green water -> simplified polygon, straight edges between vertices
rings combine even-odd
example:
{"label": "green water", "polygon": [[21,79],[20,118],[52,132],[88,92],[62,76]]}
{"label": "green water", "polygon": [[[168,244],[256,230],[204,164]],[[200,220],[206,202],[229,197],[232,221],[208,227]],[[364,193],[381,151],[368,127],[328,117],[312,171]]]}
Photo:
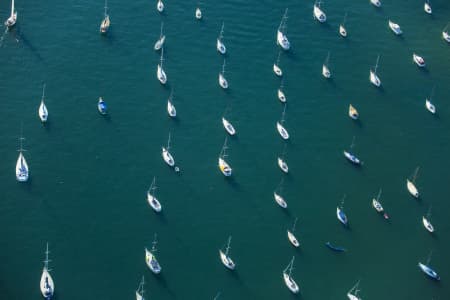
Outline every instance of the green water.
{"label": "green water", "polygon": [[[156,10],[156,1],[109,1],[112,29],[105,38],[98,33],[104,5],[102,1],[41,1],[17,0],[18,24],[11,32],[4,34],[0,49],[0,158],[0,262],[0,299],[41,299],[39,284],[46,241],[50,244],[52,272],[56,288],[56,299],[132,299],[141,277],[145,275],[148,299],[211,299],[220,290],[222,299],[345,299],[345,294],[359,278],[362,299],[450,299],[450,250],[448,186],[450,175],[450,105],[450,47],[441,39],[441,31],[450,19],[450,3],[446,0],[433,0],[434,15],[425,15],[422,1],[384,1],[382,9],[376,9],[366,1],[328,1],[323,6],[329,20],[322,25],[312,19],[312,1],[202,1],[203,21],[194,19],[195,1],[165,1],[166,11],[161,17]],[[275,32],[285,8],[289,7],[288,34],[293,50],[282,54],[280,64],[284,74],[284,89],[288,100],[285,125],[292,137],[286,144],[274,129],[283,109],[275,94],[280,83],[271,70],[279,50],[275,44]],[[235,172],[230,181],[221,175],[216,162],[226,134],[220,120],[227,106],[233,109],[226,114],[237,130],[237,136],[229,139],[228,161]],[[24,145],[31,175],[29,183],[17,183],[14,174],[21,123],[26,139]],[[166,36],[165,63],[168,85],[162,87],[155,77],[159,55],[152,48],[158,36],[162,19]],[[219,88],[217,79],[223,60],[214,47],[223,20],[225,24],[224,41],[228,49],[226,75],[231,88],[226,93]],[[151,247],[154,233],[158,233],[158,258],[164,271],[155,277],[144,263],[144,247]],[[293,277],[302,288],[299,297],[292,296],[282,281],[282,271],[295,255]],[[164,212],[157,216],[144,198],[153,176],[157,176],[158,194]],[[218,249],[224,246],[229,235],[233,236],[230,255],[238,265],[234,273],[227,271],[219,260]],[[178,175],[162,161],[160,150],[171,132],[171,151],[182,172]],[[439,272],[442,282],[431,282],[417,267],[418,260],[424,262],[432,249],[431,265]],[[355,151],[365,164],[359,169],[346,162],[341,150],[348,148],[355,135]],[[408,195],[405,181],[420,166],[417,185],[423,197],[418,201]],[[44,81],[50,122],[42,127],[37,113]],[[391,219],[388,223],[372,209],[370,200],[383,188],[381,200]],[[335,210],[343,195],[351,229],[346,230],[337,222]],[[379,53],[381,57],[378,72],[384,88],[376,90],[367,79]],[[288,203],[287,212],[277,206],[271,193],[284,177],[283,195]],[[287,242],[286,231],[298,216],[296,234],[302,244],[298,251]],[[436,235],[430,235],[420,223],[431,204]],[[283,176],[275,161],[286,145],[290,174]],[[432,116],[423,105],[434,84],[438,116]],[[166,104],[172,86],[178,117],[175,121],[167,117]],[[99,116],[95,102],[102,95],[110,108],[109,118]],[[321,67],[329,50],[332,79],[327,81],[321,76]],[[357,124],[346,116],[349,102],[358,108],[362,120]],[[339,38],[337,28],[347,10],[348,39]],[[396,37],[387,26],[388,17],[402,26],[404,37]],[[422,71],[412,63],[413,51],[425,57],[428,67]],[[327,240],[350,250],[344,254],[334,254],[323,245]],[[0,2],[1,21],[8,17],[9,1]]]}

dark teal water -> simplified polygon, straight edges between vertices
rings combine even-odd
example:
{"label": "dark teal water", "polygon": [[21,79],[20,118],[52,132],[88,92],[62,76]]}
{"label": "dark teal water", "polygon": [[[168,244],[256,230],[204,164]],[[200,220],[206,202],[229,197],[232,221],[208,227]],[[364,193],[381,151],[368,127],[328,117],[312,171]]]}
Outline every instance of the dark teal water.
{"label": "dark teal water", "polygon": [[[296,257],[293,276],[300,286],[302,299],[345,299],[346,293],[359,278],[362,299],[450,299],[450,258],[449,210],[450,146],[450,47],[441,39],[441,32],[450,18],[450,1],[433,0],[434,15],[425,15],[422,1],[384,1],[382,9],[375,9],[366,1],[332,1],[323,3],[329,21],[322,26],[312,19],[312,1],[219,1],[202,3],[204,18],[200,23],[194,19],[195,1],[165,1],[167,11],[160,17],[152,1],[109,1],[112,26],[107,38],[97,33],[103,12],[103,1],[40,1],[17,0],[18,23],[12,32],[4,34],[0,49],[0,158],[0,261],[0,294],[2,299],[40,299],[39,283],[46,242],[50,244],[51,267],[58,299],[132,299],[141,277],[145,274],[148,299],[211,299],[220,290],[222,299],[292,299],[280,276],[292,256]],[[283,109],[275,95],[280,82],[271,69],[278,52],[275,42],[276,30],[285,8],[289,7],[288,34],[293,49],[281,57],[287,103],[286,124],[292,139],[286,143],[290,174],[284,177],[275,162],[284,145],[274,127]],[[228,160],[235,171],[232,180],[224,179],[216,166],[225,135],[220,119],[227,106],[233,107],[227,115],[239,134],[229,142]],[[31,175],[29,183],[17,183],[14,174],[21,123]],[[165,64],[169,85],[161,86],[155,76],[159,56],[152,47],[159,34],[161,19],[166,33]],[[223,60],[214,47],[223,20],[225,24],[228,93],[219,88],[217,79]],[[154,233],[158,233],[158,257],[164,272],[154,277],[144,263],[144,247],[151,247]],[[228,272],[219,262],[218,249],[224,246],[229,235],[233,236],[231,255],[237,265],[236,273]],[[172,153],[182,171],[179,176],[164,164],[159,150],[172,132]],[[164,213],[156,216],[144,197],[153,177],[157,176],[158,194]],[[417,185],[423,197],[418,202],[408,195],[405,182],[417,166],[421,166]],[[425,261],[432,250],[431,264],[443,278],[439,283],[430,281],[417,267],[418,260]],[[355,168],[342,157],[342,149],[349,147],[354,135],[356,152],[364,162],[362,169]],[[48,125],[42,126],[37,115],[43,81],[47,84],[46,103],[50,113]],[[392,219],[387,223],[371,208],[371,200],[382,187],[382,203]],[[290,208],[283,212],[274,202],[272,192],[283,176],[285,181],[283,194]],[[345,210],[351,223],[348,231],[338,223],[334,210],[346,193]],[[381,54],[378,72],[384,87],[376,90],[368,81],[369,69]],[[287,242],[286,231],[298,216],[296,233],[302,245],[298,251]],[[421,225],[421,218],[431,205],[436,235],[430,235]],[[178,115],[177,121],[168,119],[165,106],[172,86]],[[436,84],[433,100],[439,110],[436,118],[425,110],[424,101]],[[321,66],[329,50],[333,79],[327,82],[321,75]],[[108,119],[97,114],[96,101],[102,95],[111,109]],[[350,250],[341,256],[329,251],[323,244],[329,240]],[[386,24],[389,17],[402,26],[404,37],[395,37]],[[413,51],[425,56],[428,66],[424,71],[412,64]],[[357,124],[346,116],[349,102],[356,106],[362,119]],[[349,36],[345,41],[336,33],[346,11]],[[0,2],[1,21],[8,17],[9,1]]]}

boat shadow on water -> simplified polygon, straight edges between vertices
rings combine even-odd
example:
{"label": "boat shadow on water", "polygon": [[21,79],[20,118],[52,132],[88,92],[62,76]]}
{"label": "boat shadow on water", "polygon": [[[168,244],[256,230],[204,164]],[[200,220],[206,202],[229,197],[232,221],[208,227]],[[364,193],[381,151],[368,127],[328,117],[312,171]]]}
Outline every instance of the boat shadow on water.
{"label": "boat shadow on water", "polygon": [[241,191],[241,185],[236,180],[235,175],[233,175],[229,177],[225,177],[224,179],[233,189],[237,191]]}
{"label": "boat shadow on water", "polygon": [[168,292],[171,297],[171,298],[175,299],[177,298],[175,293],[170,287],[168,284],[163,272],[165,271],[162,271],[161,273],[154,277],[157,278],[154,280],[158,281],[159,285]]}
{"label": "boat shadow on water", "polygon": [[16,28],[12,28],[14,29],[8,31],[17,42],[18,43],[22,42],[25,47],[29,49],[40,62],[43,62],[44,60],[41,55],[35,47],[31,43],[26,37],[25,35],[21,33],[20,28],[20,27]]}

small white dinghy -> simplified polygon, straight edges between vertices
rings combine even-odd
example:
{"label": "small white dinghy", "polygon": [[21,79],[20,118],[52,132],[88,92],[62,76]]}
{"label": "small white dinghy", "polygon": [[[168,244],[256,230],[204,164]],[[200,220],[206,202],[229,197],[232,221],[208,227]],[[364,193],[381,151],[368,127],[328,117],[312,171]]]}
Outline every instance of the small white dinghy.
{"label": "small white dinghy", "polygon": [[43,90],[43,91],[40,105],[38,111],[39,118],[40,118],[43,123],[44,123],[47,121],[48,117],[48,111],[44,101],[45,93],[45,85],[44,83]]}
{"label": "small white dinghy", "polygon": [[219,253],[219,255],[223,265],[230,270],[234,270],[236,265],[235,264],[232,259],[228,256],[229,252],[231,243],[231,236],[229,236],[225,252],[223,252],[220,248]]}
{"label": "small white dinghy", "polygon": [[360,300],[362,299],[358,297],[358,294],[360,290],[358,289],[359,283],[359,281],[348,291],[347,296],[349,300]]}
{"label": "small white dinghy", "polygon": [[195,17],[197,20],[201,20],[202,18],[202,12],[200,8],[198,6],[195,11]]}
{"label": "small white dinghy", "polygon": [[158,39],[155,43],[154,46],[154,50],[156,51],[160,50],[163,46],[165,41],[165,35],[163,33],[163,22],[161,22],[161,24],[160,35]]}
{"label": "small white dinghy", "polygon": [[167,80],[167,76],[163,68],[163,58],[164,48],[161,49],[160,63],[157,67],[157,78],[160,82],[162,85],[166,84]]}
{"label": "small white dinghy", "polygon": [[447,24],[445,28],[443,29],[442,34],[443,39],[447,42],[450,43],[450,34],[447,30],[447,29],[449,25]]}
{"label": "small white dinghy", "polygon": [[429,1],[430,0],[426,0],[424,4],[424,11],[428,14],[432,14],[432,10],[431,5]]}
{"label": "small white dinghy", "polygon": [[424,58],[414,53],[413,54],[413,60],[416,64],[416,65],[420,67],[424,67],[426,66]]}
{"label": "small white dinghy", "polygon": [[162,269],[159,263],[156,258],[155,254],[157,250],[156,248],[157,240],[157,236],[155,233],[154,240],[152,243],[152,248],[150,252],[146,247],[145,250],[145,259],[146,263],[149,268],[154,274],[158,274],[160,273]]}
{"label": "small white dinghy", "polygon": [[11,12],[9,18],[4,22],[5,26],[9,29],[13,27],[16,23],[17,19],[17,11],[15,11],[14,2],[14,0],[12,0],[11,7]]}
{"label": "small white dinghy", "polygon": [[371,4],[372,4],[376,7],[381,7],[381,1],[379,0],[370,0]]}
{"label": "small white dinghy", "polygon": [[157,4],[156,8],[157,6],[157,11],[161,13],[164,11],[164,5],[162,1],[163,0],[158,0]]}
{"label": "small white dinghy", "polygon": [[48,248],[48,244],[47,242],[46,253],[45,251],[46,257],[44,261],[44,266],[41,277],[40,282],[40,288],[42,296],[46,299],[49,300],[53,297],[55,288],[54,282],[51,275],[50,274],[50,270],[48,266],[49,261],[48,256],[49,252]]}
{"label": "small white dinghy", "polygon": [[297,238],[295,237],[294,233],[297,220],[297,218],[295,218],[294,224],[291,230],[287,230],[287,233],[288,239],[293,246],[297,248],[297,247],[301,246],[300,245]]}
{"label": "small white dinghy", "polygon": [[343,38],[347,37],[347,31],[345,27],[346,17],[347,17],[347,13],[346,11],[343,22],[340,24],[339,29],[339,33]]}
{"label": "small white dinghy", "polygon": [[426,98],[425,105],[426,108],[430,113],[435,114],[436,114],[436,109],[435,105],[431,102],[434,92],[435,87],[433,87],[429,98]]}
{"label": "small white dinghy", "polygon": [[144,297],[144,276],[143,276],[141,281],[138,287],[138,288],[135,293],[136,297],[136,300],[145,300]]}
{"label": "small white dinghy", "polygon": [[169,151],[170,149],[171,134],[169,132],[169,139],[168,137],[167,147],[162,147],[162,155],[163,159],[166,163],[168,165],[171,167],[173,167],[175,166],[175,162],[173,157]]}
{"label": "small white dinghy", "polygon": [[220,152],[218,162],[218,166],[222,174],[226,177],[228,177],[232,175],[232,169],[229,164],[225,161],[226,156],[227,157],[226,153],[226,149],[228,149],[227,144],[227,138],[226,136],[224,143],[224,144]]}
{"label": "small white dinghy", "polygon": [[155,212],[160,212],[162,209],[162,207],[160,203],[156,197],[156,181],[155,177],[154,177],[151,185],[147,192],[147,200],[149,204]]}
{"label": "small white dinghy", "polygon": [[280,56],[281,52],[279,52],[278,55],[276,62],[273,65],[273,70],[276,76],[281,77],[282,77],[283,73],[280,67],[279,68]]}
{"label": "small white dinghy", "polygon": [[410,194],[415,198],[419,198],[419,192],[415,185],[415,180],[416,180],[419,169],[419,167],[417,167],[414,173],[412,180],[407,179],[407,188]]}
{"label": "small white dinghy", "polygon": [[322,68],[322,75],[327,79],[329,79],[331,76],[331,72],[328,65],[329,65],[330,53],[329,51],[327,55],[327,56]]}
{"label": "small white dinghy", "polygon": [[377,70],[380,56],[378,54],[376,64],[373,70],[371,68],[370,70],[370,74],[369,78],[371,83],[377,87],[380,87],[381,83],[381,81],[378,76],[377,74]]}
{"label": "small white dinghy", "polygon": [[17,181],[21,182],[25,182],[28,180],[29,176],[29,168],[23,153],[25,151],[22,147],[22,143],[24,139],[21,133],[20,142],[19,155],[16,164],[15,173],[16,171],[16,177]]}
{"label": "small white dinghy", "polygon": [[326,22],[326,14],[321,10],[320,6],[321,2],[316,0],[315,5],[314,3],[313,14],[314,18],[318,20],[321,24],[322,23]]}
{"label": "small white dinghy", "polygon": [[388,23],[391,30],[397,35],[401,35],[402,33],[402,31],[400,25],[391,21],[390,19],[388,22]]}
{"label": "small white dinghy", "polygon": [[295,294],[299,293],[299,287],[298,285],[291,276],[293,267],[294,259],[295,258],[293,255],[293,257],[289,264],[283,271],[283,279],[285,283],[285,284],[291,292]]}
{"label": "small white dinghy", "polygon": [[218,52],[225,56],[226,53],[226,49],[225,45],[222,41],[223,38],[224,24],[223,22],[222,25],[220,33],[218,38],[217,39],[216,47]]}
{"label": "small white dinghy", "polygon": [[169,117],[174,118],[177,116],[176,109],[174,105],[173,104],[173,88],[171,92],[171,93],[168,99],[167,106],[167,110]]}
{"label": "small white dinghy", "polygon": [[224,75],[225,71],[226,62],[225,59],[224,59],[222,67],[222,71],[219,74],[219,84],[223,89],[227,89],[228,87],[228,83]]}
{"label": "small white dinghy", "polygon": [[290,49],[290,43],[287,37],[286,33],[286,29],[287,15],[288,9],[287,7],[283,16],[277,31],[277,45],[279,45],[282,49],[286,51]]}

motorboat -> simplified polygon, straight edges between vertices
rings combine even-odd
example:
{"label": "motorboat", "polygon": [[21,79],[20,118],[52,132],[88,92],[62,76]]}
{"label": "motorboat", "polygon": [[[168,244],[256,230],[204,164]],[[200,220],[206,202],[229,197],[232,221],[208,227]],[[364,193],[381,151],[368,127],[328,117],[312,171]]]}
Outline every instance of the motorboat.
{"label": "motorboat", "polygon": [[391,30],[397,35],[401,35],[403,33],[399,24],[395,23],[390,20],[389,19],[388,23]]}
{"label": "motorboat", "polygon": [[416,64],[417,66],[421,67],[425,67],[426,65],[424,60],[423,57],[420,56],[414,53],[413,54],[413,60]]}

